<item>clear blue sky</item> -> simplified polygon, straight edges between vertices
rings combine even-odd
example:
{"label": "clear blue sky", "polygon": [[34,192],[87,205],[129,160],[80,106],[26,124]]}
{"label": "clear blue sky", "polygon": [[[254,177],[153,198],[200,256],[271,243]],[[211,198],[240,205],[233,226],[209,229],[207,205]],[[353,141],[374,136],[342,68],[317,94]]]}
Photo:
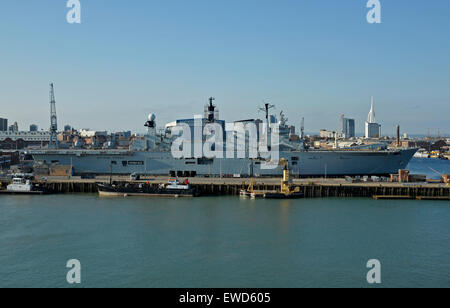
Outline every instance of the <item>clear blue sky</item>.
{"label": "clear blue sky", "polygon": [[377,119],[383,126],[384,134],[392,134],[398,122],[407,133],[426,133],[427,129],[450,133],[450,0],[382,0],[382,24],[372,25],[366,22],[366,0],[339,1],[295,0],[136,0],[132,1],[82,0],[82,25],[71,25],[66,22],[66,0],[1,0],[0,8],[0,116],[19,123],[22,129],[34,122],[46,130],[49,126],[48,83],[55,82],[59,127],[69,123],[77,128],[144,131],[143,125],[149,112],[157,113],[159,126],[171,120],[201,113],[208,97],[215,96],[223,119],[234,120],[258,116],[257,108],[265,98],[277,105],[277,112],[284,110],[292,123],[298,125],[302,116],[306,118],[306,131],[317,131],[321,128],[338,129],[340,113],[356,119],[357,131],[361,132],[370,106],[370,95],[375,96]]}

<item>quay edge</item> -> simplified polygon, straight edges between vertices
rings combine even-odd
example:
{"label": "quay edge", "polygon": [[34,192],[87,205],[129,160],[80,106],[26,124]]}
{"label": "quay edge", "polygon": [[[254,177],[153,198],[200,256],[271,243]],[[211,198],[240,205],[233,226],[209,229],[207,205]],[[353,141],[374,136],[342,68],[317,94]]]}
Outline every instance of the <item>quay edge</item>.
{"label": "quay edge", "polygon": [[[300,192],[303,193],[305,198],[341,197],[346,198],[356,197],[371,198],[375,196],[410,196],[411,198],[427,200],[432,199],[445,199],[450,197],[450,187],[443,184],[424,184],[405,185],[398,183],[347,183],[337,180],[322,180],[312,181],[294,181],[293,186],[298,187]],[[241,190],[247,188],[249,184],[248,180],[239,182],[225,179],[218,180],[214,182],[201,181],[193,182],[191,185],[197,189],[202,196],[238,196]],[[37,183],[44,187],[51,193],[98,193],[97,185],[101,182],[90,180],[80,180],[72,181],[66,180],[64,181],[53,181],[49,182],[41,181]],[[264,179],[264,183],[258,182],[254,184],[254,191],[276,191],[279,187],[279,178],[274,179]],[[150,181],[148,185],[159,185],[164,181]],[[6,187],[3,183],[2,187]]]}

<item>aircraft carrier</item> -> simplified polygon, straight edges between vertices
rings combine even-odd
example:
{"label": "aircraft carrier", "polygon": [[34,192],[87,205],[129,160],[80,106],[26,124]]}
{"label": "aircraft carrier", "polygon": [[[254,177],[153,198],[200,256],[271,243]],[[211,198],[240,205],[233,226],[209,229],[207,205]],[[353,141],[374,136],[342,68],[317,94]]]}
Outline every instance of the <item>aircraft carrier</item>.
{"label": "aircraft carrier", "polygon": [[[135,173],[141,175],[204,176],[252,177],[265,176],[281,176],[282,172],[280,167],[273,169],[261,169],[261,161],[257,159],[229,159],[225,158],[199,159],[174,159],[169,152],[135,151],[102,151],[80,150],[59,150],[44,151],[33,151],[34,160],[47,163],[72,166],[75,174],[119,174],[126,175]],[[396,173],[401,169],[405,169],[416,150],[408,149],[409,150],[388,151],[390,150],[374,151],[298,151],[280,152],[280,157],[286,159],[290,162],[292,175],[300,177],[318,177],[327,176],[332,177],[343,176],[370,175],[385,176]]]}
{"label": "aircraft carrier", "polygon": [[[178,120],[167,125],[165,131],[157,134],[155,116],[151,114],[145,124],[148,131],[140,140],[136,140],[128,150],[110,149],[97,150],[81,149],[60,149],[56,146],[50,145],[48,149],[29,151],[38,164],[71,166],[75,174],[88,174],[103,175],[107,174],[128,175],[132,174],[145,175],[165,175],[189,177],[197,176],[212,177],[249,177],[282,176],[282,168],[278,165],[271,168],[263,167],[271,161],[260,157],[252,158],[228,158],[188,157],[177,159],[172,155],[171,148],[174,138],[171,134],[171,129],[179,125],[184,124],[193,128],[195,119]],[[405,169],[417,150],[413,149],[392,150],[382,147],[373,150],[365,149],[350,149],[318,150],[308,149],[302,138],[293,138],[285,119],[282,113],[279,120],[269,114],[270,105],[266,104],[265,108],[267,128],[277,125],[279,136],[279,157],[288,160],[292,176],[303,177],[373,176],[384,176],[395,173],[400,169]],[[216,123],[224,127],[226,122],[218,119],[216,108],[212,98],[206,107],[204,116],[201,120],[202,130],[207,123]],[[265,123],[260,120],[247,120],[234,122],[234,126],[250,122],[257,123]],[[56,128],[52,125],[54,134]]]}

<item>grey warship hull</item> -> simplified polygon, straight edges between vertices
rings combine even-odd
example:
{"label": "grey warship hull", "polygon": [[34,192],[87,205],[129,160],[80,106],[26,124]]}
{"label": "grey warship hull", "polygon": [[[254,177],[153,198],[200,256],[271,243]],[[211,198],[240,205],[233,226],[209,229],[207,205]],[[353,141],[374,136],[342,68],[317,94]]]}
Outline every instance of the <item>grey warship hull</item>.
{"label": "grey warship hull", "polygon": [[[72,166],[75,174],[113,174],[126,175],[134,173],[142,175],[192,175],[216,177],[221,176],[249,177],[254,176],[280,176],[283,172],[279,166],[272,168],[264,168],[264,162],[258,159],[220,158],[209,159],[205,158],[189,158],[177,159],[173,158],[170,152],[132,151],[108,150],[104,151],[88,150],[42,150],[31,152],[35,160],[49,165],[54,164]],[[351,150],[321,151],[290,151],[280,152],[280,158],[286,158],[289,162],[292,175],[302,177],[374,175],[380,176],[395,173],[400,169],[405,169],[417,150],[413,149],[389,151],[391,150],[378,151]]]}

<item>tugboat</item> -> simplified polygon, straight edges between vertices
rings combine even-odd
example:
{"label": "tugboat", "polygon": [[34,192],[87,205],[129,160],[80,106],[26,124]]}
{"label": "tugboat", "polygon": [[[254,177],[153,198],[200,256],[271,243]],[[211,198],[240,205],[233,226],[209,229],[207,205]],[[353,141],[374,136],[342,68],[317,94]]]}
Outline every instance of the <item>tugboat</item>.
{"label": "tugboat", "polygon": [[14,175],[14,176],[12,180],[12,184],[8,185],[6,190],[0,191],[1,193],[8,194],[44,194],[47,192],[43,189],[35,186],[30,178],[24,175],[18,174]]}
{"label": "tugboat", "polygon": [[132,196],[161,197],[197,197],[198,195],[196,189],[191,186],[187,178],[184,183],[180,183],[178,179],[170,179],[168,183],[157,186],[150,185],[150,183],[145,183],[133,184],[129,183],[121,184],[98,184],[99,196],[119,196],[123,197]]}

